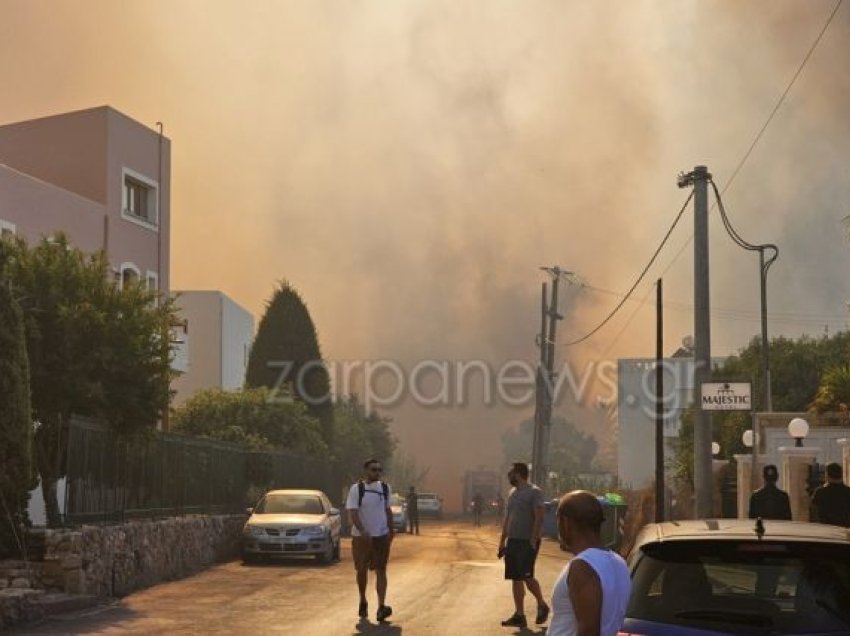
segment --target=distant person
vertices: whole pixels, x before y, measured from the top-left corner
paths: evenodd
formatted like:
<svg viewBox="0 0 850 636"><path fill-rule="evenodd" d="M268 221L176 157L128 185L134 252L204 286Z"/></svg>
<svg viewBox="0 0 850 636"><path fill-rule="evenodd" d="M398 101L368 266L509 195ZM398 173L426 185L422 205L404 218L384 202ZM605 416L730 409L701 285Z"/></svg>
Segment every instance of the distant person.
<svg viewBox="0 0 850 636"><path fill-rule="evenodd" d="M850 527L850 487L843 483L842 468L838 463L829 463L826 468L827 483L816 489L812 497L812 521L825 524L829 524L844 527Z"/></svg>
<svg viewBox="0 0 850 636"><path fill-rule="evenodd" d="M547 636L567 636L591 634L602 636L616 636L622 627L631 591L631 577L625 561L616 553L604 547L600 532L604 519L602 506L592 493L585 491L574 491L561 497L557 511L558 533L562 548L574 554L557 579L552 592L553 617L547 631Z"/></svg>
<svg viewBox="0 0 850 636"><path fill-rule="evenodd" d="M391 504L391 491L389 485L381 480L383 470L379 460L371 459L364 463L365 477L350 487L346 503L352 526L352 555L357 577L357 582L360 598L358 615L362 618L368 618L368 604L366 596L369 569L374 570L376 574L376 587L379 603L376 615L378 622L382 622L392 614L392 608L386 605L387 577L386 573L391 544L394 537Z"/></svg>
<svg viewBox="0 0 850 636"><path fill-rule="evenodd" d="M407 496L406 502L407 504L407 517L409 528L409 533L412 534L419 535L419 522L418 495L414 487L415 486L410 486Z"/></svg>
<svg viewBox="0 0 850 636"><path fill-rule="evenodd" d="M534 566L540 546L545 508L542 490L528 481L529 471L527 463L515 462L507 475L513 488L507 498L507 511L499 543L498 556L505 559L505 579L512 581L512 587L515 610L513 616L501 622L502 626L511 627L528 627L524 609L525 588L529 590L537 601L536 624L545 624L551 608L546 604L539 584L534 575Z"/></svg>
<svg viewBox="0 0 850 636"><path fill-rule="evenodd" d="M764 486L751 494L750 498L748 515L750 519L792 520L789 496L786 492L778 488L776 484L778 480L778 471L776 465L765 465L763 470Z"/></svg>
<svg viewBox="0 0 850 636"><path fill-rule="evenodd" d="M482 511L484 503L483 498L480 493L477 493L473 496L471 505L472 505L473 520L474 526L481 526L481 519Z"/></svg>

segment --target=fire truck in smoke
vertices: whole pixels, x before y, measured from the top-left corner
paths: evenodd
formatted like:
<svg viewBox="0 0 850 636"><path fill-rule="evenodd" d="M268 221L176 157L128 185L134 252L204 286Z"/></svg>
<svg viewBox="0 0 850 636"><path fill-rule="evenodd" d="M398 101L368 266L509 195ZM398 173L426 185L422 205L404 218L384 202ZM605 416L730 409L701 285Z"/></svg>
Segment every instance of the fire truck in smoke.
<svg viewBox="0 0 850 636"><path fill-rule="evenodd" d="M462 499L464 512L470 512L472 508L472 502L475 495L480 495L484 504L483 512L497 513L504 496L501 490L501 479L496 471L481 469L468 471L464 474Z"/></svg>

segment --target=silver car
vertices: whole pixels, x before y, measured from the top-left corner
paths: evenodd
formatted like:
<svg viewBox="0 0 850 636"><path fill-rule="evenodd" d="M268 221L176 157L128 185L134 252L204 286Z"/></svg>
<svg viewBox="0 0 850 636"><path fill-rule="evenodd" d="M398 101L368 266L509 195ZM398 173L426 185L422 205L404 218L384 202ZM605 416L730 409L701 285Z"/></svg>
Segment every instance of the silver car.
<svg viewBox="0 0 850 636"><path fill-rule="evenodd" d="M248 563L271 556L314 556L322 562L328 563L340 559L340 530L341 526L340 511L332 506L327 496L319 490L273 490L265 494L255 507L247 510L250 516L243 529L241 552L243 562Z"/></svg>
<svg viewBox="0 0 850 636"><path fill-rule="evenodd" d="M408 519L407 516L406 504L402 498L396 493L391 494L391 510L393 517L393 525L396 532L406 532Z"/></svg>

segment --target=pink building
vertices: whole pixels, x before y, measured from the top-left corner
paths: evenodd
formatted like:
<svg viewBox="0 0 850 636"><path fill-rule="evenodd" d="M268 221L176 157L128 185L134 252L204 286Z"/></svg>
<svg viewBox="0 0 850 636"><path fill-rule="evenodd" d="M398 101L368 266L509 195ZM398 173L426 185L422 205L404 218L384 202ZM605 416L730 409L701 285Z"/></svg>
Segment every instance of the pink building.
<svg viewBox="0 0 850 636"><path fill-rule="evenodd" d="M107 106L0 126L0 233L11 232L24 237L31 243L59 231L65 232L75 246L86 251L105 250L119 284L136 277L146 281L149 287L169 292L170 191L170 143L167 138Z"/></svg>

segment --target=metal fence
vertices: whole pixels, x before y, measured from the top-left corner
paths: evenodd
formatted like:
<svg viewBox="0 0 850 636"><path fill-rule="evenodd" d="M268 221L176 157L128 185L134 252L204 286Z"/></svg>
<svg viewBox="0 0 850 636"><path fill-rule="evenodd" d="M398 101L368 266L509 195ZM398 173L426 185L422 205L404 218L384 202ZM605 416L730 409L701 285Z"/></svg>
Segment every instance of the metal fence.
<svg viewBox="0 0 850 636"><path fill-rule="evenodd" d="M127 518L183 515L187 514L240 512L260 494L269 488L311 488L327 490L331 483L331 467L325 460L284 452L259 452L245 450L235 445L169 433L157 432L145 437L129 439L118 436L102 425L94 422L75 419L69 425L65 519L70 524L101 521L120 521Z"/></svg>

